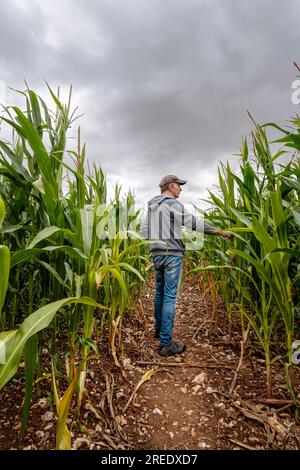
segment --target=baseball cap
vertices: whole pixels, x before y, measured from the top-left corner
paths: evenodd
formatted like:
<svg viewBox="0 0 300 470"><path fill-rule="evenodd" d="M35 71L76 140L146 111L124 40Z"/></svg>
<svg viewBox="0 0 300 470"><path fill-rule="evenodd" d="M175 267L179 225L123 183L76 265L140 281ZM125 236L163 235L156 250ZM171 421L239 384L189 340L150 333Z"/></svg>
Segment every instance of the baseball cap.
<svg viewBox="0 0 300 470"><path fill-rule="evenodd" d="M183 185L187 183L187 181L179 178L175 175L165 175L167 176L163 177L159 185L161 187L168 184L175 183L173 182Z"/></svg>

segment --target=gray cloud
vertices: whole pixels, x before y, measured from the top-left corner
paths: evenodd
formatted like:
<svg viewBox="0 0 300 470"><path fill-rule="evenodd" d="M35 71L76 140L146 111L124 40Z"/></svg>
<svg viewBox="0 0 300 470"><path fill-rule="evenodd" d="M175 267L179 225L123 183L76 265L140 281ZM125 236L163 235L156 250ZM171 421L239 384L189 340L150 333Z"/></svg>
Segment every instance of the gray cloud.
<svg viewBox="0 0 300 470"><path fill-rule="evenodd" d="M27 73L33 75L37 73L37 65L40 58L41 50L40 46L45 42L46 19L42 11L37 4L32 5L30 1L25 9L18 7L16 3L1 1L0 5L0 61L1 79L10 81L12 80L16 83L22 81L24 77Z"/></svg>
<svg viewBox="0 0 300 470"><path fill-rule="evenodd" d="M297 0L292 0L287 4L278 0L229 0L225 2L220 0L164 0L98 1L68 0L54 1L16 0L11 3L1 2L1 31L0 52L1 78L13 86L19 86L24 75L31 85L44 92L43 79L50 81L55 88L58 83L65 87L72 83L75 90L74 99L85 116L81 121L89 156L102 164L106 172L126 183L135 185L140 201L156 189L157 182L164 173L178 173L191 180L186 195L194 199L205 193L205 187L215 181L217 161L229 158L239 147L242 135L247 134L252 125L245 110L250 110L258 121L275 120L282 124L298 109L291 102L291 83L296 73L291 64L297 57L299 40L298 25L300 6Z"/></svg>

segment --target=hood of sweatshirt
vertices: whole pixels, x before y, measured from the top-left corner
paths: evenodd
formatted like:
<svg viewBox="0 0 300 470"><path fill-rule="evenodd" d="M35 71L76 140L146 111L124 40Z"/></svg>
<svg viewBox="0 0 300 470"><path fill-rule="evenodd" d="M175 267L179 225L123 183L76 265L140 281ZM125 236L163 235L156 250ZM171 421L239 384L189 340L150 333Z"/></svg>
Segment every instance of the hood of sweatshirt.
<svg viewBox="0 0 300 470"><path fill-rule="evenodd" d="M158 208L161 204L163 202L167 200L170 200L170 203L176 202L177 200L177 198L171 196L167 196L162 194L154 197L150 200L148 202L148 208L152 211Z"/></svg>

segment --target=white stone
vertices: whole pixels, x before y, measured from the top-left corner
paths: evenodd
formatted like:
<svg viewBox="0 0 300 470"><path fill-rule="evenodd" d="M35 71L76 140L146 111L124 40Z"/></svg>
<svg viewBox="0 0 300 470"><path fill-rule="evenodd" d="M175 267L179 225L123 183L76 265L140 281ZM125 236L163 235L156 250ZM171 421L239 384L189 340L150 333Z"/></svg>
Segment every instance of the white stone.
<svg viewBox="0 0 300 470"><path fill-rule="evenodd" d="M163 415L163 411L156 407L156 408L153 409L153 414L156 414Z"/></svg>

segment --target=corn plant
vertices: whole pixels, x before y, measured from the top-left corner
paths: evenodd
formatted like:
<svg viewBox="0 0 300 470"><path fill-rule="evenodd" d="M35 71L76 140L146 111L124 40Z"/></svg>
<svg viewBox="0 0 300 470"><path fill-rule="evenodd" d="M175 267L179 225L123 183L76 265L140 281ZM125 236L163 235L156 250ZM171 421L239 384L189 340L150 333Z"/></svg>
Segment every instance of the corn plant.
<svg viewBox="0 0 300 470"><path fill-rule="evenodd" d="M294 154L286 165L274 164L282 154L289 152L287 147L299 150L298 131L300 122L294 119L293 123L297 128L297 134L285 131L285 137L276 142L285 143L285 147L273 154L264 127L256 124L252 136L252 154L250 154L247 139L243 141L240 154L241 162L239 174L235 174L228 164L222 164L218 171L219 179L219 194L210 192L211 210L205 214L209 220L235 233L233 244L224 254L225 242L210 237L205 243L201 258L208 260L208 266L194 268L191 272L213 270L218 290L226 304L226 310L231 318L231 312L236 309L240 313L242 334L245 330L245 321L250 323L264 351L266 360L267 394L271 397L271 364L282 356L280 344L271 349L271 343L277 338L281 338L280 329L281 321L284 325L286 346L285 353L289 390L292 390L292 376L291 351L292 341L295 334L295 313L299 307L299 287L291 275L291 267L297 278L299 243L299 160ZM279 129L273 122L268 124Z"/></svg>
<svg viewBox="0 0 300 470"><path fill-rule="evenodd" d="M4 202L6 207L6 213L0 234L1 263L8 265L9 281L1 280L0 299L8 315L2 315L2 330L17 331L10 340L19 355L15 357L9 348L9 361L1 370L3 387L16 371L20 355L25 354L25 395L22 435L26 425L34 380L37 373L42 374L41 353L50 336L50 348L53 366L53 382L58 364L57 336L64 331L68 323L69 352L72 361L80 353L80 358L76 378L68 377L69 383L73 383L78 395L78 414L85 389L86 366L91 349L97 354L97 346L93 338L96 321L107 322L113 337L118 327L121 335L121 317L133 307L133 297L139 294L149 262L143 251L143 242L129 235L132 223L138 219L138 211L133 211L126 223L118 227L114 238L107 232L108 224L107 215L113 208L116 213L121 210L120 187L116 188L115 199L108 204L105 174L95 165L87 170L85 145L81 145L80 127L76 150L67 148L67 136L77 117L71 109L71 88L67 104L63 104L48 85L49 93L55 107L54 111L48 108L44 100L26 85L26 89L20 92L25 102L25 110L15 106L6 108L2 121L13 130L11 142L0 139L0 193L2 197L0 208L2 219ZM26 330L29 323L34 334L24 336L26 341L17 349L18 331ZM118 360L114 341L111 341L111 349L116 361ZM125 205L133 204L134 198L129 192ZM34 324L41 322L40 313L45 317L41 328ZM57 311L66 321L58 321ZM58 393L54 393L59 410Z"/></svg>

